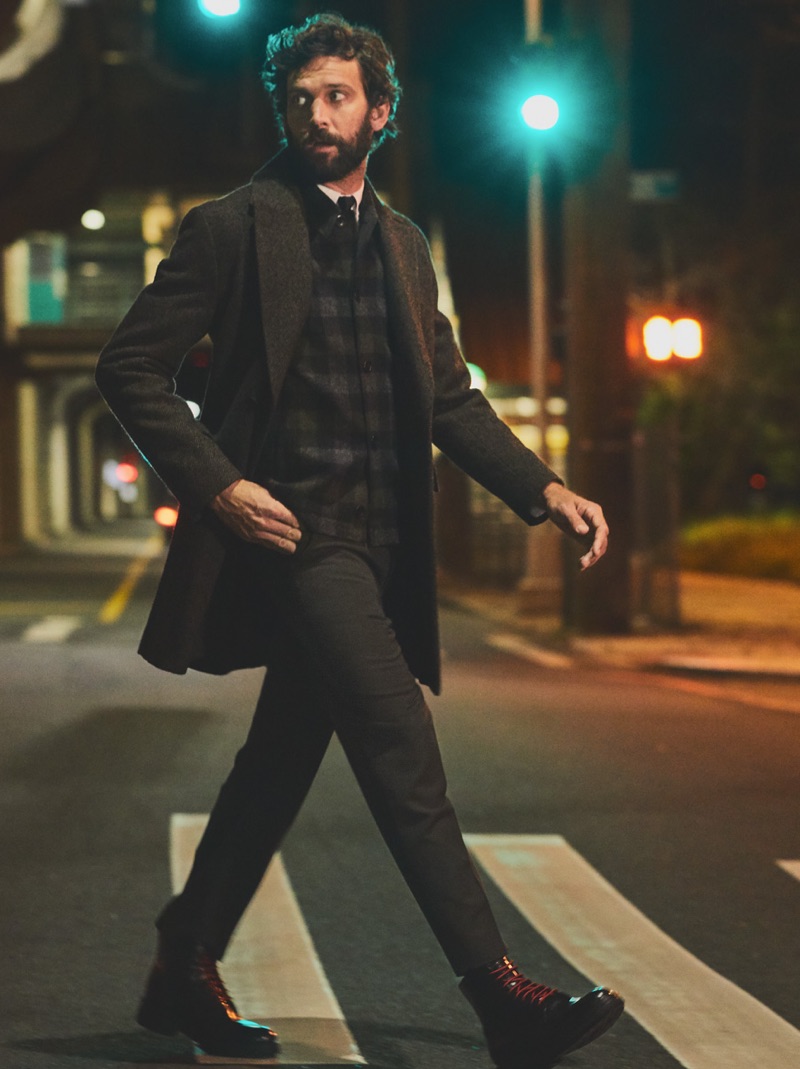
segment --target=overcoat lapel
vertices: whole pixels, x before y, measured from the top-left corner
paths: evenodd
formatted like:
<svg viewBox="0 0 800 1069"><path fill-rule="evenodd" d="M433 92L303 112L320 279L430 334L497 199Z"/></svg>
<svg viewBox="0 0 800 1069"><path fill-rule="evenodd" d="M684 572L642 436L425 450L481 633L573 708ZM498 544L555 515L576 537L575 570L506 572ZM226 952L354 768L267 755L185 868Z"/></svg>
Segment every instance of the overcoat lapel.
<svg viewBox="0 0 800 1069"><path fill-rule="evenodd" d="M309 238L299 194L278 177L256 175L252 183L252 200L255 222L255 235L264 340L272 399L277 398L309 312L312 280Z"/></svg>
<svg viewBox="0 0 800 1069"><path fill-rule="evenodd" d="M380 211L381 233L386 279L388 313L393 343L393 349L412 364L408 369L413 373L420 396L430 404L433 391L431 356L422 323L421 311L416 295L419 289L416 278L417 265L415 251L410 245L407 237L396 225L390 213L384 209Z"/></svg>
<svg viewBox="0 0 800 1069"><path fill-rule="evenodd" d="M251 193L254 214L260 300L271 396L277 398L309 313L312 280L309 238L301 197L290 176L284 158L279 156L254 176ZM430 402L433 386L431 358L422 323L422 311L412 296L420 289L416 284L416 251L390 213L378 201L386 272L388 308L392 332L399 351L408 357L420 396Z"/></svg>

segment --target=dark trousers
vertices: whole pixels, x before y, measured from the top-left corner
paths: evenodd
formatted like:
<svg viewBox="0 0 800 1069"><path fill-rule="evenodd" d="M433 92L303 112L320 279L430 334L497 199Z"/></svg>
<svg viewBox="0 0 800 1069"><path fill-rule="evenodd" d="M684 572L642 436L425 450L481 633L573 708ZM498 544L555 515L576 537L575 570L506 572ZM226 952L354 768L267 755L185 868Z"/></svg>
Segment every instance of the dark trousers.
<svg viewBox="0 0 800 1069"><path fill-rule="evenodd" d="M432 719L419 685L410 673L381 602L392 563L393 549L366 547L308 534L302 551L288 558L254 547L253 582L263 582L277 620L275 646L249 734L217 799L183 892L169 903L157 922L164 934L189 935L220 959L237 924L307 794L334 731L339 738L373 816L402 873L456 974L499 958L506 950L446 793L446 781Z"/></svg>

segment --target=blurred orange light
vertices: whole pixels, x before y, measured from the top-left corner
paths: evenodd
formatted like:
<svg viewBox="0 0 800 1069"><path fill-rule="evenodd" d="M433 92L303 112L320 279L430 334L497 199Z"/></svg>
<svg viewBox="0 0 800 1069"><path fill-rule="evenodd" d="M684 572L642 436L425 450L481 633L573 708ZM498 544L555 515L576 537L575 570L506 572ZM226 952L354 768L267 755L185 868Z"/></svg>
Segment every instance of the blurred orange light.
<svg viewBox="0 0 800 1069"><path fill-rule="evenodd" d="M646 356L651 360L660 361L667 361L673 353L673 323L664 316L653 316L646 321L643 328L643 339Z"/></svg>
<svg viewBox="0 0 800 1069"><path fill-rule="evenodd" d="M646 356L652 360L661 362L668 361L673 355L682 359L696 359L703 354L703 337L701 323L694 318L684 317L673 321L662 315L654 315L646 321L642 329L642 339Z"/></svg>
<svg viewBox="0 0 800 1069"><path fill-rule="evenodd" d="M695 359L701 356L703 350L702 331L700 323L692 318L682 318L675 321L672 326L672 344L675 355L684 359Z"/></svg>
<svg viewBox="0 0 800 1069"><path fill-rule="evenodd" d="M156 523L165 528L173 528L176 524L178 516L178 510L172 506L161 506L155 509L153 516Z"/></svg>
<svg viewBox="0 0 800 1069"><path fill-rule="evenodd" d="M119 482L125 484L131 484L137 481L139 473L136 465L126 461L118 463L116 470L116 477Z"/></svg>

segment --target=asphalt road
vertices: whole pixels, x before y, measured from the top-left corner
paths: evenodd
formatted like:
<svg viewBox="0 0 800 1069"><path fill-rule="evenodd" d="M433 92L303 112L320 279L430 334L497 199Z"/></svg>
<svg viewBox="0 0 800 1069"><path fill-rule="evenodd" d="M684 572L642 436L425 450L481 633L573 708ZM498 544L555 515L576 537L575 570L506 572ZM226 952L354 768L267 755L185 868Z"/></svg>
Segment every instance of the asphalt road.
<svg viewBox="0 0 800 1069"><path fill-rule="evenodd" d="M658 960L658 938L672 937L675 972L651 979L650 1007L663 1008L665 1024L647 1026L647 1013L627 1014L608 1037L563 1062L578 1069L730 1068L690 1037L737 1015L740 994L752 996L755 1036L761 1011L774 1012L773 1034L785 1028L790 1048L800 1022L800 864L800 716L760 707L692 693L640 674L609 670L544 668L489 646L487 625L474 616L449 610L444 613L445 693L433 703L454 800L466 832L488 836L558 836L607 882L610 906L591 912L601 956L634 978ZM148 1036L131 1021L153 945L152 918L169 894L170 815L207 812L244 732L261 677L253 671L222 679L160 674L135 657L135 644L155 582L156 566L144 567L130 599L109 623L99 619L126 575L125 559L54 557L0 564L0 677L3 683L0 741L0 1069L93 1069L186 1064L191 1057L183 1040ZM335 744L282 854L304 923L365 1064L382 1069L477 1069L490 1065L474 1019L375 831L340 751ZM526 917L522 897L501 893L503 850L485 872L489 890L512 952L531 976L577 992L606 976L581 972L567 946L582 918L567 920L554 936ZM606 926L615 905L636 907L655 927L644 930L644 948L621 947ZM561 839L514 839L517 858L536 867L549 844L563 861ZM688 971L686 952L728 984L721 993ZM772 1053L749 1063L761 1069L791 1069ZM670 1039L671 1024L687 1038L688 1052ZM635 1004L638 989L623 991Z"/></svg>

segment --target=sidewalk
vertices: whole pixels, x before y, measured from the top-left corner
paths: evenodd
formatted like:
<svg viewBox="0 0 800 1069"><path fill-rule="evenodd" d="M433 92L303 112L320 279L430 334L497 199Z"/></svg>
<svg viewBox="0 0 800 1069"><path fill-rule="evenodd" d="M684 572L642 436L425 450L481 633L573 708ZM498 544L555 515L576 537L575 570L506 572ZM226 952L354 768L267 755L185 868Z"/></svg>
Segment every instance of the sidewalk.
<svg viewBox="0 0 800 1069"><path fill-rule="evenodd" d="M467 588L444 580L441 588L444 603L457 604L525 637L533 644L572 655L582 660L635 669L666 670L727 676L734 675L800 679L800 584L689 572L681 574L682 628L674 631L663 630L619 636L573 636L565 633L556 617L533 617L519 614L515 592Z"/></svg>

